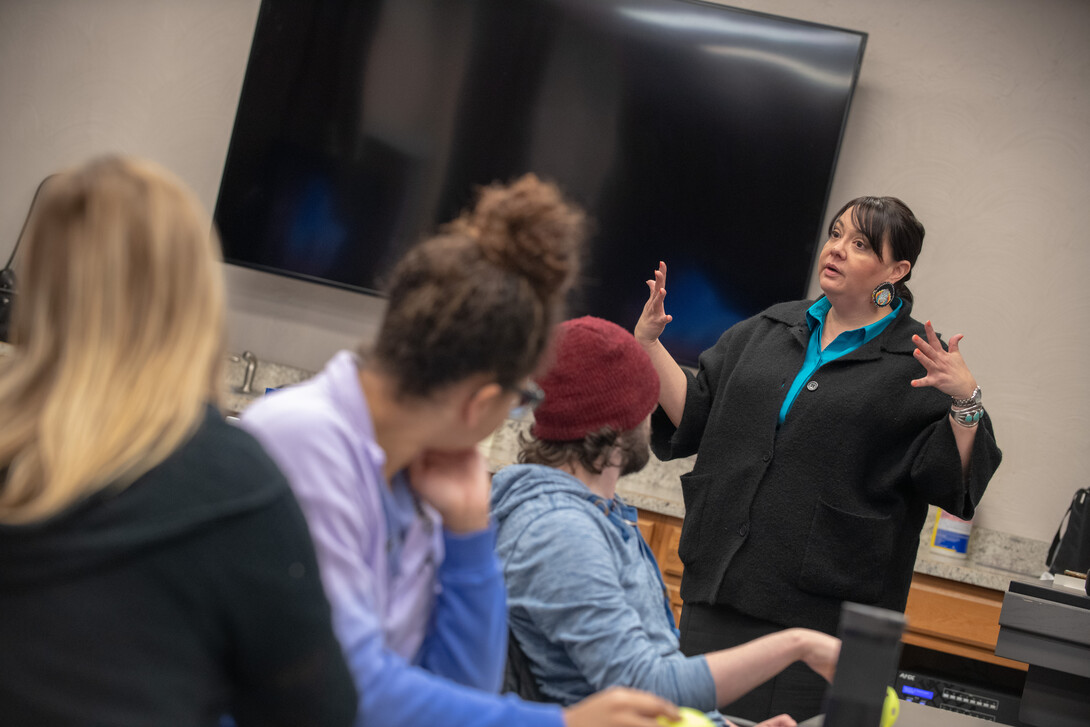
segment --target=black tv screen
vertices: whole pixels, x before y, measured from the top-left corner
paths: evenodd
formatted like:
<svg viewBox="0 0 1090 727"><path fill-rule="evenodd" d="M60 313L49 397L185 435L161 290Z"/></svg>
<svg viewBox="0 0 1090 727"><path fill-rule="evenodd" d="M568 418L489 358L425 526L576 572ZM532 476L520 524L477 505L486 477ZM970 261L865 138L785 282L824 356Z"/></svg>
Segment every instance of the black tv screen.
<svg viewBox="0 0 1090 727"><path fill-rule="evenodd" d="M632 328L648 295L644 283L661 259L669 266L667 309L674 317L662 341L681 363L690 363L729 326L773 303L805 296L847 115L865 44L866 34L689 0L262 0L215 213L228 262L373 293L381 290L384 275L405 250L471 203L474 187L531 171L558 184L589 212L595 226L584 274L571 302L571 315L594 314Z"/></svg>

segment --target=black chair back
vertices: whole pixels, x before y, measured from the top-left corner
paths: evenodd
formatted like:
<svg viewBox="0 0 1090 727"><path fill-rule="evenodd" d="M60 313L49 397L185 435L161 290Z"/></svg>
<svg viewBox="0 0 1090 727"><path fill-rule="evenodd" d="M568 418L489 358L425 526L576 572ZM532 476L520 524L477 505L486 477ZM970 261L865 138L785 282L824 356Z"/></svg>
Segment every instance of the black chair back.
<svg viewBox="0 0 1090 727"><path fill-rule="evenodd" d="M528 701L541 702L549 702L553 701L543 695L531 670L529 660L519 645L513 633L509 628L507 658L502 693L513 693Z"/></svg>

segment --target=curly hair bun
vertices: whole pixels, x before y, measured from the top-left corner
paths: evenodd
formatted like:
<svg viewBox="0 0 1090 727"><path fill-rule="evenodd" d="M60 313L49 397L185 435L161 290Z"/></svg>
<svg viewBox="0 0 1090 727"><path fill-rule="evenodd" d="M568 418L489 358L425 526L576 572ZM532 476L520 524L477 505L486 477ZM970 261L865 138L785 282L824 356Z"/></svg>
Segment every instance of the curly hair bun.
<svg viewBox="0 0 1090 727"><path fill-rule="evenodd" d="M401 394L423 397L445 385L482 371L510 389L533 372L548 344L552 328L563 316L565 297L578 275L586 230L584 211L565 200L558 187L528 174L507 185L495 184L478 189L475 205L441 229L440 234L412 247L393 269L389 282L387 311L375 345L372 363L395 376Z"/></svg>
<svg viewBox="0 0 1090 727"><path fill-rule="evenodd" d="M524 277L542 298L548 298L570 287L578 270L580 253L587 233L586 215L578 206L566 200L557 186L528 173L508 185L494 184L480 188L475 206L463 214L452 226L458 231L476 238L484 254L495 263Z"/></svg>

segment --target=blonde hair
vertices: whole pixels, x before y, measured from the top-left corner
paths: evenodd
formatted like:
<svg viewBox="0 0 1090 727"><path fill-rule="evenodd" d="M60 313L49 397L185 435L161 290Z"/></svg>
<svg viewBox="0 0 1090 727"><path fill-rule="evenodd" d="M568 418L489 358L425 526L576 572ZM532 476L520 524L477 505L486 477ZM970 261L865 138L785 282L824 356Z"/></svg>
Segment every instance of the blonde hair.
<svg viewBox="0 0 1090 727"><path fill-rule="evenodd" d="M0 368L0 522L22 523L42 520L111 485L124 487L161 462L191 436L203 418L206 402L218 403L223 360L224 294L218 241L206 212L184 184L158 165L137 159L104 157L49 180L33 210L24 241L12 327L13 354Z"/></svg>

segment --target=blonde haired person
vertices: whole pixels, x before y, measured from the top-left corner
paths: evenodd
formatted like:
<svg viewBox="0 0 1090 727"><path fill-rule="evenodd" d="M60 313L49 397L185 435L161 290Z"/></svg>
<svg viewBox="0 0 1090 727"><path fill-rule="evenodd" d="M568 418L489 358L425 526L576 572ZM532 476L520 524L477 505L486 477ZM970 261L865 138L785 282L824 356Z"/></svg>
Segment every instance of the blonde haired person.
<svg viewBox="0 0 1090 727"><path fill-rule="evenodd" d="M251 436L225 423L217 410L223 354L224 297L217 241L202 207L180 181L151 162L106 156L49 179L27 225L12 330L13 356L0 363L0 604L0 710L6 724L215 724L227 713L240 725L332 725L350 723L356 696L335 639L304 520L283 477Z"/></svg>

